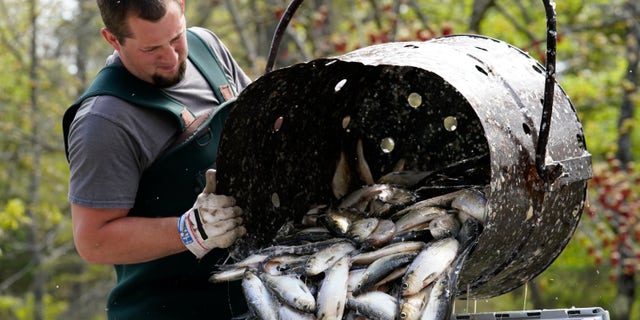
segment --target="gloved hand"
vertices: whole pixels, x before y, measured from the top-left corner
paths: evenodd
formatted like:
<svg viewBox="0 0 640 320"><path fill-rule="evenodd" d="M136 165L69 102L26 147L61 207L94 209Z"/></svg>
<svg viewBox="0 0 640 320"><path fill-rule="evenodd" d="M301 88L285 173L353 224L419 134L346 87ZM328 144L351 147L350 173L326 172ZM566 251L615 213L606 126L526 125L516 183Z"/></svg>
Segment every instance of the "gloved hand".
<svg viewBox="0 0 640 320"><path fill-rule="evenodd" d="M178 230L183 243L197 258L201 258L207 253L214 248L227 248L238 238L245 234L246 230L242 225L242 209L235 205L235 199L232 197L215 194L216 182L216 171L210 168L206 173L206 185L203 191L198 197L192 209L183 214L178 221Z"/></svg>

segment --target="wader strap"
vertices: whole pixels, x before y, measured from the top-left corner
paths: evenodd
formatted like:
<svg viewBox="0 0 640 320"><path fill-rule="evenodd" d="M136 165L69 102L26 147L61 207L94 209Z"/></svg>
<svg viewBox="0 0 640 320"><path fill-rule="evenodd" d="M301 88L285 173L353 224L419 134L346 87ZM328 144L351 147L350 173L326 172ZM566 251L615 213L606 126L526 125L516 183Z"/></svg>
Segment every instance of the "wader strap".
<svg viewBox="0 0 640 320"><path fill-rule="evenodd" d="M198 69L205 77L216 95L220 104L236 96L235 95L223 69L221 64L216 55L208 44L191 30L187 30L187 37L189 45L189 55L191 60ZM215 63L209 63L212 56Z"/></svg>

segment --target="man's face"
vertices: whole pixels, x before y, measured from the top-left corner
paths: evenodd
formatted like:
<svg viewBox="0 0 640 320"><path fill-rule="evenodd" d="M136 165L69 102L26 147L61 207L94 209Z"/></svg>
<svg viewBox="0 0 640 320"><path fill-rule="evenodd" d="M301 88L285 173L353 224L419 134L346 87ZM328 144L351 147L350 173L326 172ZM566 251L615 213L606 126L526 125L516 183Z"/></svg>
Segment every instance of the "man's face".
<svg viewBox="0 0 640 320"><path fill-rule="evenodd" d="M123 63L127 70L140 79L161 87L171 86L179 82L184 76L188 51L186 40L186 22L182 11L179 5L171 1L168 6L167 14L163 18L156 22L145 21L137 17L129 17L127 21L133 35L121 44L107 29L103 30L103 36L118 52Z"/></svg>

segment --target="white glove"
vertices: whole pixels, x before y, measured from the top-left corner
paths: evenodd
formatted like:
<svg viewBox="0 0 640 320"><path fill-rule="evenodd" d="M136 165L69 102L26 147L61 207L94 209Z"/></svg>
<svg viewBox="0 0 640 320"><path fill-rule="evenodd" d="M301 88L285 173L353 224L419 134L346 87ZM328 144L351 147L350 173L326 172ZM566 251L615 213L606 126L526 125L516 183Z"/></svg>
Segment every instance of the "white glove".
<svg viewBox="0 0 640 320"><path fill-rule="evenodd" d="M206 173L206 185L203 191L198 197L192 208L181 216L178 222L178 231L184 245L199 259L214 248L227 248L238 238L245 234L246 230L242 225L242 209L235 205L235 199L232 197L215 194L216 180L216 171L210 168Z"/></svg>

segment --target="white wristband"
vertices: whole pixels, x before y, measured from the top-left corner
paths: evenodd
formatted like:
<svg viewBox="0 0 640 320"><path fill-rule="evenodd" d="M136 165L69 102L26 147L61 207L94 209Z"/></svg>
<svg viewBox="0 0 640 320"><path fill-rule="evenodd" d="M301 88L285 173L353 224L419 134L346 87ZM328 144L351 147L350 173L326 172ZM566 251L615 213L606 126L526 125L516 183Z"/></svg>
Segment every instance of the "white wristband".
<svg viewBox="0 0 640 320"><path fill-rule="evenodd" d="M203 237L197 229L196 215L198 214L194 207L180 217L178 221L178 230L181 239L186 248L190 251L199 259L208 253L211 249L205 245Z"/></svg>

